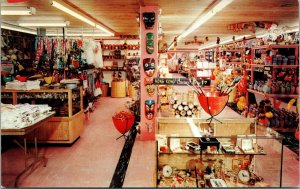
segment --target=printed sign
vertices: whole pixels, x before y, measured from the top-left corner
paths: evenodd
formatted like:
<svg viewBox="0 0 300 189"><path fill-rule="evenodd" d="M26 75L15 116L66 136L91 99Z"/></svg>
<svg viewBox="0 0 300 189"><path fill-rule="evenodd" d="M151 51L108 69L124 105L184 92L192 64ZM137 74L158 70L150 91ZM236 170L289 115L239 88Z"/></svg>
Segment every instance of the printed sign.
<svg viewBox="0 0 300 189"><path fill-rule="evenodd" d="M195 81L195 79L183 78L153 78L153 84L156 85L183 85L192 84L197 85ZM198 83L202 86L210 86L211 81L208 79L198 78L200 79L196 79Z"/></svg>

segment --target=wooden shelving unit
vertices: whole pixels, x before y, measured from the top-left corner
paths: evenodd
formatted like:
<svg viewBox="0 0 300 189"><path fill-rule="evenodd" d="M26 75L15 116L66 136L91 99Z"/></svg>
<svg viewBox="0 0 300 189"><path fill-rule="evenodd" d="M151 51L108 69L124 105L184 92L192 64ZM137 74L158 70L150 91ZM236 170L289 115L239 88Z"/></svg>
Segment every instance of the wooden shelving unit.
<svg viewBox="0 0 300 189"><path fill-rule="evenodd" d="M277 80L276 72L280 69L297 69L296 72L298 71L298 74L295 74L293 81L290 82L293 83L298 83L297 81L297 77L295 77L299 74L298 67L299 69L298 52L299 54L298 49L299 49L298 45L268 45L266 46L254 47L251 49L251 53L252 61L253 63L256 56L256 51L264 49L267 50L267 49L271 51L273 50L275 51L279 49L293 49L289 51L288 50L288 54L281 54L286 56L286 57L291 55L295 56L294 63L292 64L284 64L278 65L277 62L274 65L272 58L270 64L248 64L246 68L250 68L251 74L251 79L250 81L253 85L255 80L254 75L255 68L260 68L271 67L273 80ZM266 94L255 90L249 89L248 88L248 92L268 97L273 98L275 104L277 99L280 98L296 98L300 95L294 94ZM248 99L248 93L247 95L247 101ZM281 51L284 52L286 51Z"/></svg>
<svg viewBox="0 0 300 189"><path fill-rule="evenodd" d="M111 69L102 69L102 71L127 71L123 68L113 68Z"/></svg>
<svg viewBox="0 0 300 189"><path fill-rule="evenodd" d="M260 92L252 89L247 89L248 93L249 92L263 96L265 96L273 98L295 98L299 96L298 94L272 94Z"/></svg>

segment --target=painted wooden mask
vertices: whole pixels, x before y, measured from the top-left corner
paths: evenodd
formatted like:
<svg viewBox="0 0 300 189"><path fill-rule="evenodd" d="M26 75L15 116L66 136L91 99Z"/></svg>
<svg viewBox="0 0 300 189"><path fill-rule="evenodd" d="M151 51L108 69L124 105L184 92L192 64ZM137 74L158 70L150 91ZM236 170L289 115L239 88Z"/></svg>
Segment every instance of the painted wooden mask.
<svg viewBox="0 0 300 189"><path fill-rule="evenodd" d="M148 54L152 54L154 51L154 34L150 32L146 34L146 50Z"/></svg>
<svg viewBox="0 0 300 189"><path fill-rule="evenodd" d="M145 100L145 115L148 120L151 120L154 116L155 104L155 100Z"/></svg>
<svg viewBox="0 0 300 189"><path fill-rule="evenodd" d="M156 86L153 84L153 78L151 77L146 77L145 79L144 77L144 82L145 88L147 93L150 97L154 95L155 93Z"/></svg>
<svg viewBox="0 0 300 189"><path fill-rule="evenodd" d="M152 58L145 58L143 61L143 66L145 74L149 77L152 77L154 75L155 71L155 60Z"/></svg>
<svg viewBox="0 0 300 189"><path fill-rule="evenodd" d="M152 29L155 22L155 13L153 12L144 12L143 15L143 21L146 29Z"/></svg>

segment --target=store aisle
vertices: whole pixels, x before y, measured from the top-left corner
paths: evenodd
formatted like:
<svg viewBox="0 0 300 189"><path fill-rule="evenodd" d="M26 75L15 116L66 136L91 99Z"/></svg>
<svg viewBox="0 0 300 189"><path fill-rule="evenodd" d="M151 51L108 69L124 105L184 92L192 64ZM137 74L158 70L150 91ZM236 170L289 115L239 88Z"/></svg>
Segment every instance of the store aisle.
<svg viewBox="0 0 300 189"><path fill-rule="evenodd" d="M120 134L114 127L111 118L114 113L121 110L126 110L124 104L130 98L116 98L104 97L99 99L96 104L97 108L90 116L90 120L85 123L85 130L79 139L71 146L59 146L55 147L51 146L40 148L48 159L47 167L39 166L29 175L27 174L22 177L19 183L19 187L108 187L110 183L121 152L124 144L124 139L115 140ZM24 165L23 154L20 148L16 147L2 153L2 186L7 187L13 187L15 176L23 169Z"/></svg>

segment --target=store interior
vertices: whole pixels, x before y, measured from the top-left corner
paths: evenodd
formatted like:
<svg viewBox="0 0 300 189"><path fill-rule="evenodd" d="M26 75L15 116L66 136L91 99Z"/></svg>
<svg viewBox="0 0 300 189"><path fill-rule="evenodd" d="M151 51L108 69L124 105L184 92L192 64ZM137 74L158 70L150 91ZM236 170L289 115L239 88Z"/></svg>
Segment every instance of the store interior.
<svg viewBox="0 0 300 189"><path fill-rule="evenodd" d="M299 2L295 0L213 0L189 1L143 0L112 1L56 0L47 1L31 0L2 0L1 5L1 186L10 188L25 187L173 187L215 188L222 187L283 187L299 187Z"/></svg>

